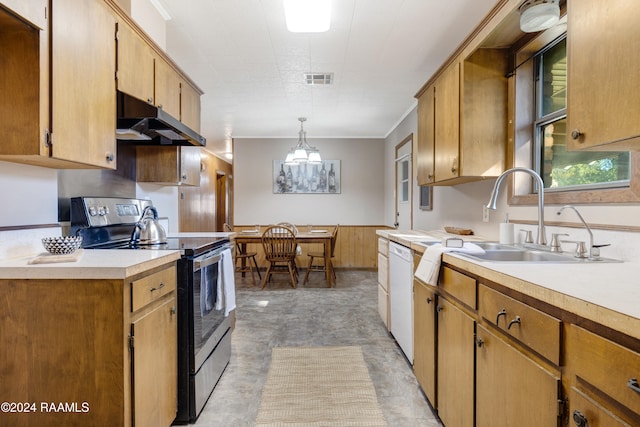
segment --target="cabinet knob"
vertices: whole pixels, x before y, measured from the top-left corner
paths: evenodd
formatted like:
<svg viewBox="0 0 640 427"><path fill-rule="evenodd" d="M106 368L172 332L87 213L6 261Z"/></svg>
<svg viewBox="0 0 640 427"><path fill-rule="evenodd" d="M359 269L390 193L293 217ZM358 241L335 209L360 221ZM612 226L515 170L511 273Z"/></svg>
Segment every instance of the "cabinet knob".
<svg viewBox="0 0 640 427"><path fill-rule="evenodd" d="M576 426L581 427L587 427L588 423L588 421L585 415L583 414L578 410L574 410L573 415L573 420Z"/></svg>
<svg viewBox="0 0 640 427"><path fill-rule="evenodd" d="M186 181L187 179L187 175L185 174L182 175L182 180Z"/></svg>
<svg viewBox="0 0 640 427"><path fill-rule="evenodd" d="M171 315L175 315L176 313L176 307L174 306L170 308L170 313Z"/></svg>
<svg viewBox="0 0 640 427"><path fill-rule="evenodd" d="M435 174L431 173L427 175L427 177L429 181L433 181L434 177L434 175Z"/></svg>
<svg viewBox="0 0 640 427"><path fill-rule="evenodd" d="M508 325L507 329L510 330L511 327L515 324L521 324L521 320L520 316L516 316L516 318L511 321Z"/></svg>
<svg viewBox="0 0 640 427"><path fill-rule="evenodd" d="M443 308L441 305L437 305L436 307L436 311L439 312L440 312L444 309Z"/></svg>
<svg viewBox="0 0 640 427"><path fill-rule="evenodd" d="M115 158L113 153L106 153L105 157L108 162L112 162L114 159Z"/></svg>
<svg viewBox="0 0 640 427"><path fill-rule="evenodd" d="M576 140L581 139L579 138L584 135L583 134L579 129L574 129L571 133L571 138L574 140Z"/></svg>
<svg viewBox="0 0 640 427"><path fill-rule="evenodd" d="M153 97L149 97L147 100L147 101L149 104L153 104Z"/></svg>
<svg viewBox="0 0 640 427"><path fill-rule="evenodd" d="M484 345L484 342L482 338L478 337L475 338L477 339L475 339L477 347L480 348Z"/></svg>
<svg viewBox="0 0 640 427"><path fill-rule="evenodd" d="M428 297L426 299L427 304L430 304L432 302L432 298Z"/></svg>

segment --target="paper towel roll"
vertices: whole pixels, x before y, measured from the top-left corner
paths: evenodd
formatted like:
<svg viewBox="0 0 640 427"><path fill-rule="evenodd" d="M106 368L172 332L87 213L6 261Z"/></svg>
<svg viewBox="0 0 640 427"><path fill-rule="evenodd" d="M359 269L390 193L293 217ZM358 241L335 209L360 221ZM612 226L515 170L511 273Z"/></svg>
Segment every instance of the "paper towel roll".
<svg viewBox="0 0 640 427"><path fill-rule="evenodd" d="M499 235L499 242L502 244L514 244L514 224L510 223L500 223Z"/></svg>

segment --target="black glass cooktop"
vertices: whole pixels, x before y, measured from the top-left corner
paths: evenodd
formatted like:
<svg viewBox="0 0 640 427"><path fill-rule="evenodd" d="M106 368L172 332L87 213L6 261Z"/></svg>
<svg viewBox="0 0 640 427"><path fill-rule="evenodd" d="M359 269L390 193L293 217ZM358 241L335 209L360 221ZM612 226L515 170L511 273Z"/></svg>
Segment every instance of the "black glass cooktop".
<svg viewBox="0 0 640 427"><path fill-rule="evenodd" d="M183 255L191 256L200 254L218 248L226 243L230 240L225 237L168 237L166 243L158 244L132 244L128 241L114 241L90 247L92 249L124 249L147 250L180 250Z"/></svg>

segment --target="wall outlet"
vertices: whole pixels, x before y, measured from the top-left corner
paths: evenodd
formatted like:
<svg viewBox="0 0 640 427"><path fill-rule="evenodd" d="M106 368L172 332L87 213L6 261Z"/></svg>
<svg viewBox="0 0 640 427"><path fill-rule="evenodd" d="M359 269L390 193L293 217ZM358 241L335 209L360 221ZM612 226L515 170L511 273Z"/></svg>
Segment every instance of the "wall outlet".
<svg viewBox="0 0 640 427"><path fill-rule="evenodd" d="M483 212L482 221L485 222L489 222L489 208L485 205L483 205Z"/></svg>

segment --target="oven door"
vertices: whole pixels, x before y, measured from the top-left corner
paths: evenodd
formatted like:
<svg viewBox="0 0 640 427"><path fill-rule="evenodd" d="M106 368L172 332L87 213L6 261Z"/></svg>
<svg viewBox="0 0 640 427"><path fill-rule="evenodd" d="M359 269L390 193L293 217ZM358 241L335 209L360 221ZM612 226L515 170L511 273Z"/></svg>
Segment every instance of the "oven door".
<svg viewBox="0 0 640 427"><path fill-rule="evenodd" d="M219 268L222 256L221 251L217 250L193 259L193 357L194 363L190 368L191 373L195 374L215 347L226 330L219 330L221 325L225 324L224 307L224 297L218 284Z"/></svg>

